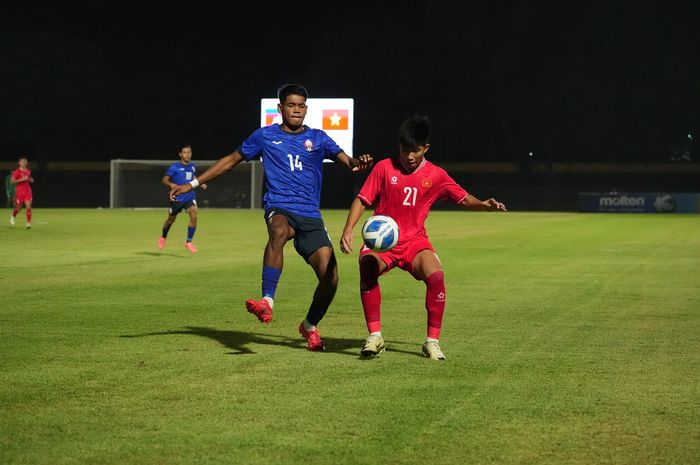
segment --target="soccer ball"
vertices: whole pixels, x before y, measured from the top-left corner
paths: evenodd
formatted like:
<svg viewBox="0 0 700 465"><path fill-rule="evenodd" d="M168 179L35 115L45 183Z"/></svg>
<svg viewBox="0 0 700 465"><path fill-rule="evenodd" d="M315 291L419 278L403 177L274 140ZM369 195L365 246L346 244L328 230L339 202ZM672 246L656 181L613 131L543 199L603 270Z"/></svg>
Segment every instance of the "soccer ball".
<svg viewBox="0 0 700 465"><path fill-rule="evenodd" d="M399 229L397 223L390 217L382 215L376 215L368 218L362 226L362 235L364 243L368 248L378 252L385 252L391 250L397 243L399 239Z"/></svg>

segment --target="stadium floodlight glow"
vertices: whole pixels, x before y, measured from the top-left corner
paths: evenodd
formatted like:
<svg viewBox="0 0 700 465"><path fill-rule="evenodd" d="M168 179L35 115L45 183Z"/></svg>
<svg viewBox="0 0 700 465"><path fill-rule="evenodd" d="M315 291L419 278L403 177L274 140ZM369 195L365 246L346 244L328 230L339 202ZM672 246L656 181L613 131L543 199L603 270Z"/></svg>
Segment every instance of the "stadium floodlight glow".
<svg viewBox="0 0 700 465"><path fill-rule="evenodd" d="M307 103L307 115L303 123L312 128L324 130L338 145L348 155L352 157L353 153L354 109L354 98L308 98ZM276 98L261 98L261 111L260 126L264 127L275 123L282 124L282 118L276 107L280 101Z"/></svg>

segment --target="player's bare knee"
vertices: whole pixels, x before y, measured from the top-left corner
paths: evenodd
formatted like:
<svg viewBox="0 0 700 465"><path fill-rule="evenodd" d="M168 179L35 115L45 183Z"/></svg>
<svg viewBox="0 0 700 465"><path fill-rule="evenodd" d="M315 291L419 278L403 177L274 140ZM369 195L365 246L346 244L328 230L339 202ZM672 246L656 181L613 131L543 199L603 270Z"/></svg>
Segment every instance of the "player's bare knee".
<svg viewBox="0 0 700 465"><path fill-rule="evenodd" d="M339 275L338 277L337 267L334 267L334 268L330 270L326 274L326 280L329 286L333 289L337 289L339 281Z"/></svg>
<svg viewBox="0 0 700 465"><path fill-rule="evenodd" d="M278 226L273 226L271 225L268 230L269 236L269 242L276 246L281 246L285 244L289 238L289 235L286 227Z"/></svg>
<svg viewBox="0 0 700 465"><path fill-rule="evenodd" d="M327 258L324 256L320 256L310 262L312 266L315 270L318 278L325 286L336 288L339 280L338 269L337 264L333 256Z"/></svg>

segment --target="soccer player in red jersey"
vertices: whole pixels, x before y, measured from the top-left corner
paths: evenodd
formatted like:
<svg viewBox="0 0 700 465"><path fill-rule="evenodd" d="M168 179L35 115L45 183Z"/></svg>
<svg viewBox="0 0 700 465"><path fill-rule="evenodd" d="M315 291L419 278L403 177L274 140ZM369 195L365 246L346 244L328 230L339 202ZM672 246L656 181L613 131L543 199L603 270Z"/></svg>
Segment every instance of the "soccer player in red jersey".
<svg viewBox="0 0 700 465"><path fill-rule="evenodd" d="M483 201L469 194L442 169L425 159L425 155L430 147L431 122L427 116L414 115L403 122L399 132L399 156L382 160L376 164L350 208L340 243L341 250L347 255L352 249L353 229L366 208L376 203L374 215L387 215L397 222L400 233L399 240L395 247L386 252L378 253L363 245L359 255L360 277L360 294L369 335L360 353L364 356L374 356L385 350L385 345L381 333L380 309L381 305L381 293L377 278L396 266L410 273L416 279L426 283L427 337L421 349L424 355L434 360L445 360L439 341L446 299L443 268L425 231L425 221L433 204L440 199L449 199L463 209L481 211L506 211L505 205L493 198Z"/></svg>
<svg viewBox="0 0 700 465"><path fill-rule="evenodd" d="M16 185L15 207L10 218L11 225L15 226L15 218L24 205L26 209L26 228L30 230L31 226L32 213L31 209L32 203L32 191L30 183L35 182L31 175L31 171L28 167L28 159L23 156L18 161L19 167L11 173L11 182Z"/></svg>

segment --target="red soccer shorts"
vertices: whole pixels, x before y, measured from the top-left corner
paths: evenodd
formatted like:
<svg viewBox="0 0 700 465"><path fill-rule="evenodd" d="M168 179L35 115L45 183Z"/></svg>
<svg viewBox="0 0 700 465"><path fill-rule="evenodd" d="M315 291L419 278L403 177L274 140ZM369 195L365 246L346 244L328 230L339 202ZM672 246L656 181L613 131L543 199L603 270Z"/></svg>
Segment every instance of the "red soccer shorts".
<svg viewBox="0 0 700 465"><path fill-rule="evenodd" d="M412 263L415 258L421 251L426 250L435 251L427 236L416 236L386 252L374 252L388 266L383 274L387 272L393 268L398 267L410 273L415 279L419 279L415 276ZM373 252L371 249L363 245L359 253L360 258Z"/></svg>
<svg viewBox="0 0 700 465"><path fill-rule="evenodd" d="M22 193L17 193L16 195L15 202L17 206L21 206L25 204L24 203L28 201L32 201L32 194L30 193L26 194Z"/></svg>

